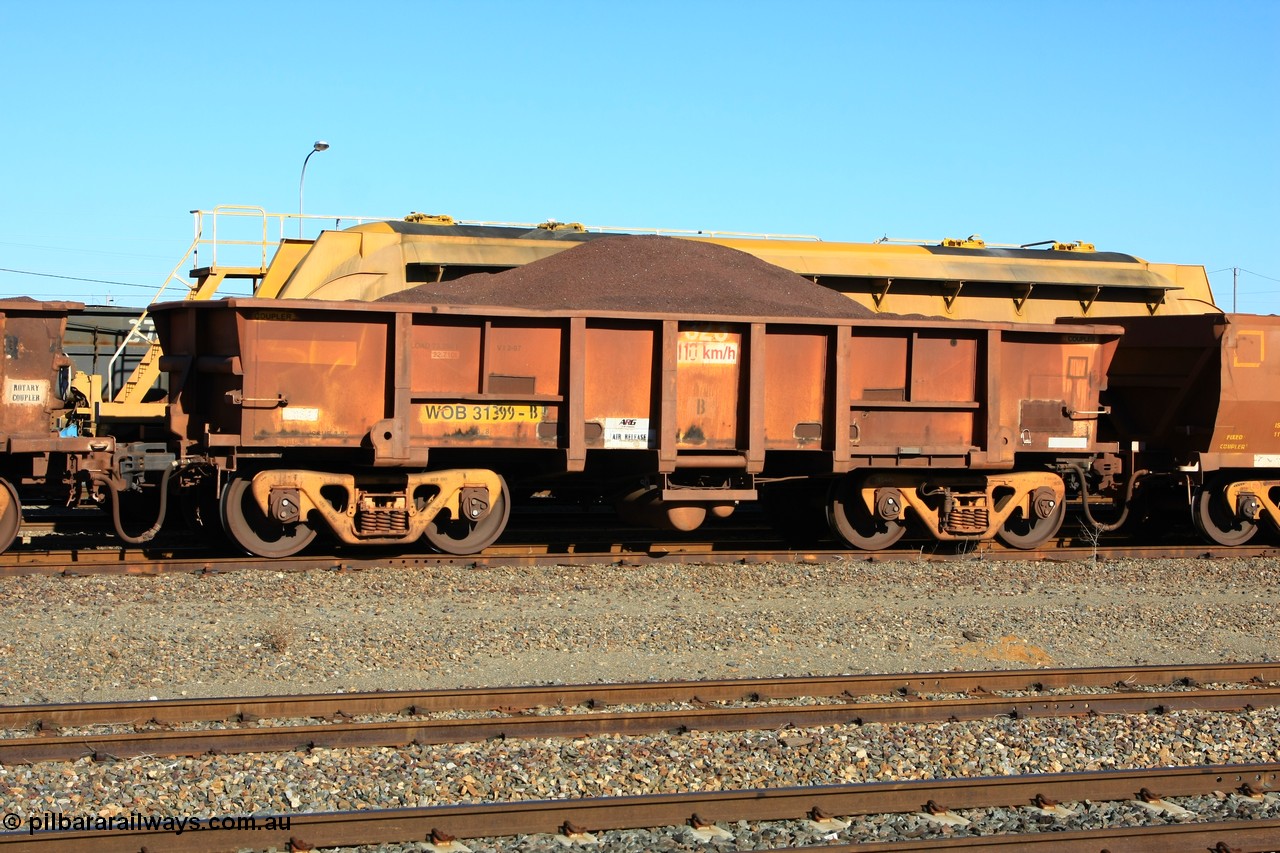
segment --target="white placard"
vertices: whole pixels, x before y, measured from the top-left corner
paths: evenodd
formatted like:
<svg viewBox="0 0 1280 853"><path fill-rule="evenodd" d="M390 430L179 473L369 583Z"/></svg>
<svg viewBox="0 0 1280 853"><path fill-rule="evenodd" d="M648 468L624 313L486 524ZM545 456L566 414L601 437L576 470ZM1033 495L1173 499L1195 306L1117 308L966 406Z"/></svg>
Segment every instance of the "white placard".
<svg viewBox="0 0 1280 853"><path fill-rule="evenodd" d="M9 404L20 405L44 405L48 400L50 385L49 380L11 379L6 380L6 399Z"/></svg>
<svg viewBox="0 0 1280 853"><path fill-rule="evenodd" d="M654 445L654 437L649 427L649 418L604 418L603 446L610 448L646 449Z"/></svg>

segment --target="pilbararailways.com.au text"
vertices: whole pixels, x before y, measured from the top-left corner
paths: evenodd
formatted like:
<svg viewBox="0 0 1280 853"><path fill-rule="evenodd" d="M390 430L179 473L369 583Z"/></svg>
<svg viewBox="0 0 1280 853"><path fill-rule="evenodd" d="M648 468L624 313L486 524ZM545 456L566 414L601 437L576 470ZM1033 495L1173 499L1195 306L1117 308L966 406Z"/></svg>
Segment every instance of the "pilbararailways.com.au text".
<svg viewBox="0 0 1280 853"><path fill-rule="evenodd" d="M16 831L25 827L29 835L49 832L94 831L168 832L179 835L185 832L217 830L289 830L291 826L291 815L252 816L248 815L217 817L147 815L136 813L107 815L43 812L23 817L14 813L4 814L0 822L5 830Z"/></svg>

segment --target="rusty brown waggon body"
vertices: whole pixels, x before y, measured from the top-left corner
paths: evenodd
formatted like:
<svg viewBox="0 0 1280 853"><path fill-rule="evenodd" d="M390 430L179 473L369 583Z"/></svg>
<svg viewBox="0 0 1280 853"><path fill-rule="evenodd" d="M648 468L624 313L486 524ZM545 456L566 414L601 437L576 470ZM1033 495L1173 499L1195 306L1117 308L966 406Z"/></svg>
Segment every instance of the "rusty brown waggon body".
<svg viewBox="0 0 1280 853"><path fill-rule="evenodd" d="M480 550L502 532L515 494L564 488L618 500L630 519L689 530L779 486L800 484L821 499L814 511L851 545L880 549L898 540L909 509L937 539L1000 538L1019 547L1037 546L1058 531L1065 506L1064 466L1115 448L1098 442L1099 394L1121 330L1114 326L973 323L942 320L718 316L628 312L538 311L502 307L235 299L214 303L172 303L153 310L172 387L169 419L185 456L207 466L221 493L224 522L234 538L254 553L278 556L304 547L321 527L350 544L411 543L424 536L436 549L459 553Z"/></svg>

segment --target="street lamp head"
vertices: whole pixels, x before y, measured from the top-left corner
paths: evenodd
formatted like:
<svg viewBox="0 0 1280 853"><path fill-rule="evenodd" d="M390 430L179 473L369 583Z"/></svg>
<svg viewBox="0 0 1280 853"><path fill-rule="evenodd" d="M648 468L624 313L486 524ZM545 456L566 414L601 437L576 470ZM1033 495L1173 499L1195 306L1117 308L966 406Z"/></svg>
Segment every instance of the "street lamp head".
<svg viewBox="0 0 1280 853"><path fill-rule="evenodd" d="M303 188L305 180L306 167L311 156L315 153L327 150L331 146L326 141L318 140L313 143L313 148L304 159L299 184L299 207L298 224L299 238L301 239L303 231Z"/></svg>

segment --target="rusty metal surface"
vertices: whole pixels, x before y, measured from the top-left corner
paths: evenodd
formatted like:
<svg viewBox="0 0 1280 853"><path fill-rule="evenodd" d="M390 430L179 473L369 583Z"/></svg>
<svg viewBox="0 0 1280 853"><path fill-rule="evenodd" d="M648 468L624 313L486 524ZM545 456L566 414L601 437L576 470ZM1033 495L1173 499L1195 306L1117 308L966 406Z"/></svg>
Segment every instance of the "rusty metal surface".
<svg viewBox="0 0 1280 853"><path fill-rule="evenodd" d="M574 460L590 449L657 449L661 471L675 470L680 453L709 450L742 453L749 472L764 464L764 449L827 450L829 471L846 470L851 458L874 457L881 465L946 453L962 466L972 450L987 465L1011 465L1015 451L1092 451L1096 418L1072 413L1097 413L1097 397L1118 330L1114 327L987 327L933 321L869 320L853 325L786 317L698 319L481 308L367 305L231 300L213 305L173 304L155 309L161 338L174 370L196 362L179 388L175 427L194 439L208 423L214 443L256 448L326 447L355 449L372 440L375 457L400 458L379 446L376 431L407 437L414 460L438 449L559 448ZM190 380L214 354L238 359L244 375L231 388ZM239 335L211 351L212 329L229 329L232 314ZM852 406L853 429L825 396L827 389ZM404 335L412 357L388 359Z"/></svg>
<svg viewBox="0 0 1280 853"><path fill-rule="evenodd" d="M52 426L51 413L64 407L58 393L58 373L60 368L70 368L72 361L63 352L63 338L69 313L83 308L83 304L66 302L41 302L23 299L0 300L0 330L4 350L0 368L0 437L38 439L50 442L44 449L51 449L56 439Z"/></svg>
<svg viewBox="0 0 1280 853"><path fill-rule="evenodd" d="M1095 830L1085 830L894 842L868 842L857 844L836 844L819 848L824 853L925 853L940 850L972 850L976 851L1042 849L1060 853L1189 853L1263 853L1277 849L1277 839L1280 835L1280 820L1242 820L1211 823L1137 827L1119 827ZM798 853L802 850L813 851L813 847L800 848L776 848L776 853Z"/></svg>
<svg viewBox="0 0 1280 853"><path fill-rule="evenodd" d="M929 469L1008 471L1015 468L1043 472L1033 488L1055 497L1046 524L1035 525L1030 488L964 483L964 522L925 525L938 538L990 539L997 534L1021 548L1033 548L1057 530L1065 491L1058 473L1043 473L1047 455L1083 455L1115 448L1098 442L1099 395L1120 328L1111 326L973 324L931 320L855 319L836 314L705 317L633 311L545 310L429 303L342 304L234 298L217 304L176 303L153 309L172 382L171 425L197 457L239 477L340 467L357 475L346 497L303 517L280 518L274 508L284 497L255 487L235 539L253 554L286 558L308 543L282 534L321 518L347 543L363 539L340 523L373 468L495 469L494 476L539 487L555 474L583 474L569 486L602 503L626 499L639 523L691 531L713 512L722 516L759 497L756 478L835 477L858 467L912 469L905 489L924 484ZM476 553L500 534L506 519L483 533L430 541L450 553ZM836 531L850 544L871 550L890 546L894 537L864 533L862 521L852 517ZM401 484L379 492L379 504L416 512L413 490ZM950 506L956 502L946 479L929 491ZM938 516L919 505L914 510L928 521ZM416 540L402 524L396 537Z"/></svg>
<svg viewBox="0 0 1280 853"><path fill-rule="evenodd" d="M1236 314L1208 314L1177 318L1117 318L1113 321L1125 328L1112 368L1105 400L1115 406L1107 428L1121 441L1142 441L1156 447L1167 448L1189 464L1199 457L1209 471L1221 467L1280 468L1280 417L1275 406L1280 382L1280 317Z"/></svg>
<svg viewBox="0 0 1280 853"><path fill-rule="evenodd" d="M996 716L1061 716L1239 710L1280 705L1280 689L1271 686L1242 689L1132 691L1136 684L1197 684L1201 682L1274 682L1280 675L1280 663L1230 665L917 674L457 690L398 693L212 699L78 705L0 707L0 726L13 731L37 726L40 736L0 739L0 763L130 757L146 754L176 755L478 741L496 737L575 737L608 733L636 734L675 730L741 730L815 726L981 719ZM57 735L57 728L107 723L160 726L203 720L295 719L320 716L337 721L324 725ZM613 704L711 703L786 699L797 697L841 696L840 704L697 707L692 709L607 712L593 710ZM352 717L373 714L424 715L441 712L499 710L502 716L455 720L402 720L359 723L344 722ZM1120 688L1109 693L997 696L994 691L1009 690L1038 693L1054 688L1085 685ZM551 705L592 708L590 712L525 716L520 710ZM921 693L974 692L963 699L915 699ZM896 694L904 698L888 702L848 701L876 694Z"/></svg>
<svg viewBox="0 0 1280 853"><path fill-rule="evenodd" d="M72 831L40 834L0 833L0 848L9 853L36 851L134 853L143 846L155 853L174 851L232 851L244 848L287 847L293 837L313 847L349 846L423 840L434 831L460 838L556 833L568 822L593 830L682 825L696 814L705 822L803 819L816 808L838 816L914 812L931 800L949 809L1003 807L1029 804L1038 794L1062 802L1132 799L1143 788L1152 788L1167 797L1198 795L1237 788L1248 782L1256 788L1274 788L1280 778L1280 764L1258 764L971 779L934 780L565 800L443 806L427 808L291 815L289 829L225 830L214 833L188 832L180 835L155 831ZM1255 824L1264 829L1280 825L1278 820Z"/></svg>

